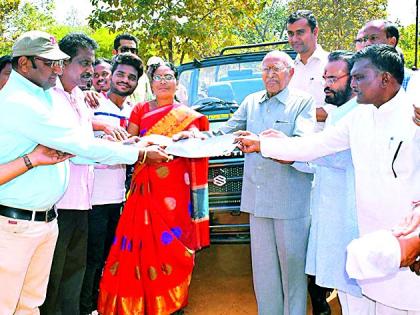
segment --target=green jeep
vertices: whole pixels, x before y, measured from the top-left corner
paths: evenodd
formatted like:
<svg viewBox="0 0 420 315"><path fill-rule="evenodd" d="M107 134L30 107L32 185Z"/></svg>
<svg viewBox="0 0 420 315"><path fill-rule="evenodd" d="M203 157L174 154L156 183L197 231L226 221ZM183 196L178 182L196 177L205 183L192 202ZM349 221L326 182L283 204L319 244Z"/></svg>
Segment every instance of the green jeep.
<svg viewBox="0 0 420 315"><path fill-rule="evenodd" d="M283 49L287 42L279 42L249 45L227 47L222 50L219 56L211 57L180 65L178 69L180 73L179 80L180 89L183 93L183 102L207 116L210 122L210 129L216 132L222 124L230 118L247 95L265 89L261 76L261 61L268 51L266 47L271 46L275 49L282 49L294 58L294 51ZM244 159L242 151L236 150L228 156L212 158L210 159L208 184L209 190L210 227L211 243L244 243L249 242L249 214L240 212L240 206ZM233 52L227 55L228 51Z"/></svg>

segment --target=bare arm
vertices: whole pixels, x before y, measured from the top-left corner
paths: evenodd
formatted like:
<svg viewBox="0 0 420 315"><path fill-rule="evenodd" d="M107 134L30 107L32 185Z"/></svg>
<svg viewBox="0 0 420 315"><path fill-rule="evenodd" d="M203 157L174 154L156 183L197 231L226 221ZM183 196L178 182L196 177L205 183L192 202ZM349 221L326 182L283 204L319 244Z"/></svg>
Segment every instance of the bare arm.
<svg viewBox="0 0 420 315"><path fill-rule="evenodd" d="M58 163L63 161L71 157L72 155L54 150L41 145L38 145L31 153L27 154L30 164L34 167L41 165L49 165ZM4 164L0 164L0 185L4 184L28 171L31 168L26 165L23 156Z"/></svg>
<svg viewBox="0 0 420 315"><path fill-rule="evenodd" d="M130 121L127 129L127 130L130 135L135 136L139 136L139 126L131 122Z"/></svg>

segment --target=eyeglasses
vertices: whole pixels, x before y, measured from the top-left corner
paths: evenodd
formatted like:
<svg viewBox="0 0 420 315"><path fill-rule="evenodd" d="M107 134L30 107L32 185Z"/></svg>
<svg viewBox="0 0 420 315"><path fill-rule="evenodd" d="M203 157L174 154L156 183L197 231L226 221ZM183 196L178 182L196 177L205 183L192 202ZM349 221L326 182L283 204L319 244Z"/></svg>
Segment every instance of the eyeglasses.
<svg viewBox="0 0 420 315"><path fill-rule="evenodd" d="M170 81L175 79L175 76L171 74L166 74L164 75L155 75L152 77L153 81L159 82L163 80L166 81Z"/></svg>
<svg viewBox="0 0 420 315"><path fill-rule="evenodd" d="M262 68L262 71L269 74L270 70L274 72L275 73L279 73L285 70L290 68L290 66L276 65L272 67L266 67Z"/></svg>
<svg viewBox="0 0 420 315"><path fill-rule="evenodd" d="M137 54L138 50L138 49L133 47L121 46L119 49L120 53L123 53L130 52L134 54Z"/></svg>
<svg viewBox="0 0 420 315"><path fill-rule="evenodd" d="M35 56L33 58L37 60L39 60L44 63L44 65L48 66L52 69L58 67L63 68L64 66L64 60L51 60Z"/></svg>
<svg viewBox="0 0 420 315"><path fill-rule="evenodd" d="M335 83L339 80L345 77L349 76L349 74L348 73L338 77L334 76L323 76L322 78L323 84L327 84L331 85Z"/></svg>
<svg viewBox="0 0 420 315"><path fill-rule="evenodd" d="M369 34L371 35L367 35L360 38L355 39L354 41L355 45L357 43L359 44L364 43L368 41L375 42L379 37L379 35L377 34Z"/></svg>

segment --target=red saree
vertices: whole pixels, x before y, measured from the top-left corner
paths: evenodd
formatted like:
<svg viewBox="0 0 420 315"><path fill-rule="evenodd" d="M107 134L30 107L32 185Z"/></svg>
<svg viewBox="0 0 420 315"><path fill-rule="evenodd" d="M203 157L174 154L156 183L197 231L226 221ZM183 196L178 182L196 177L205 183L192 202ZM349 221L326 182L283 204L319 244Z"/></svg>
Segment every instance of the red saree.
<svg viewBox="0 0 420 315"><path fill-rule="evenodd" d="M194 159L176 158L171 162L154 165L136 165L128 198L117 228L115 238L103 272L98 303L98 312L103 315L142 315L169 314L185 306L188 299L188 291L194 264L194 250L209 245L207 181L208 159ZM202 130L208 130L208 122L205 117L185 106L177 104L164 106L149 112L149 103L136 105L130 120L140 127L140 136L154 134L169 136L194 126Z"/></svg>

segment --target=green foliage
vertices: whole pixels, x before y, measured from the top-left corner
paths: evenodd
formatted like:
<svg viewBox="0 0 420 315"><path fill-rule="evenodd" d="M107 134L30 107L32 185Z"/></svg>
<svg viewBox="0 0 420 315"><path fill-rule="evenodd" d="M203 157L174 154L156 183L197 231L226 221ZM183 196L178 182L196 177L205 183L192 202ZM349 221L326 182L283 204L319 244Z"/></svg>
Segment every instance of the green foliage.
<svg viewBox="0 0 420 315"><path fill-rule="evenodd" d="M280 0L271 0L266 3L262 11L249 19L249 24L253 26L242 31L234 29L241 39L248 44L277 41L281 39L284 32L287 15L287 6Z"/></svg>
<svg viewBox="0 0 420 315"><path fill-rule="evenodd" d="M414 66L415 56L415 33L416 29L415 24L413 24L408 26L400 28L400 39L398 45L402 50L404 55L405 61L407 67L410 68ZM420 53L418 50L417 55L417 63L418 61L417 67L419 67L420 57ZM419 50L420 48L420 42L419 44Z"/></svg>
<svg viewBox="0 0 420 315"><path fill-rule="evenodd" d="M93 28L108 27L117 32L129 32L135 34L140 40L139 46L140 54L145 60L152 55L158 55L174 62L182 62L188 59L197 58L217 53L221 47L240 43L240 37L232 31L233 27L240 31L252 27L249 18L262 10L264 3L256 0L243 1L239 0L109 0L91 0L92 5L96 8L90 17L90 24Z"/></svg>
<svg viewBox="0 0 420 315"><path fill-rule="evenodd" d="M99 57L111 59L112 57L113 41L116 35L105 28L101 28L93 31L90 27L86 26L81 26L59 25L54 25L46 31L53 35L59 40L69 33L74 32L82 32L93 38L98 44L100 48L95 52L96 57L100 58Z"/></svg>
<svg viewBox="0 0 420 315"><path fill-rule="evenodd" d="M291 0L288 4L289 14L299 9L311 9L317 18L319 25L319 42L326 50L330 51L338 49L343 49L354 50L354 40L359 29L369 20L386 18L387 0L319 0L315 1L299 0Z"/></svg>
<svg viewBox="0 0 420 315"><path fill-rule="evenodd" d="M21 0L0 0L0 53L1 55L9 53L10 48L13 42L12 36L8 30L11 24L11 20L17 11Z"/></svg>
<svg viewBox="0 0 420 315"><path fill-rule="evenodd" d="M49 0L40 1L34 4L27 2L20 3L20 0L3 0L0 3L0 20L1 24L0 51L1 54L9 54L16 38L22 33L31 30L40 30L47 31L49 27L55 23L52 13L53 7L54 9L53 1Z"/></svg>

